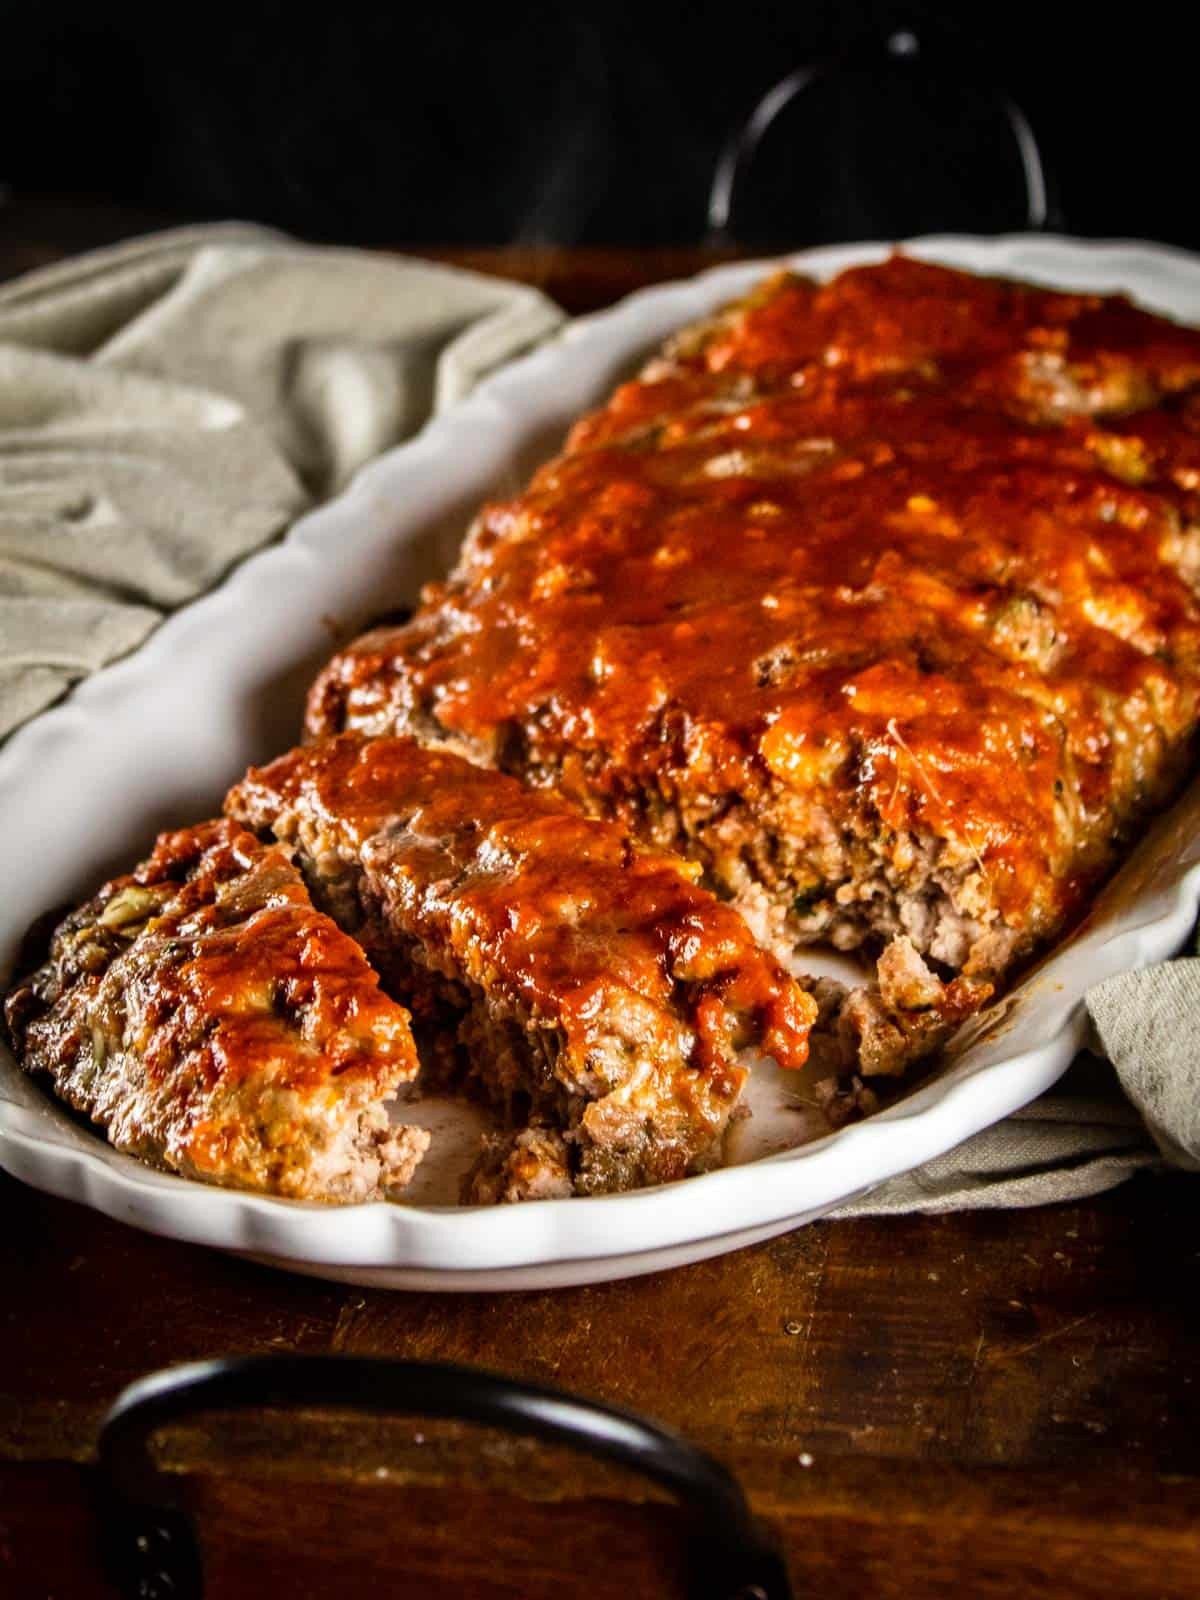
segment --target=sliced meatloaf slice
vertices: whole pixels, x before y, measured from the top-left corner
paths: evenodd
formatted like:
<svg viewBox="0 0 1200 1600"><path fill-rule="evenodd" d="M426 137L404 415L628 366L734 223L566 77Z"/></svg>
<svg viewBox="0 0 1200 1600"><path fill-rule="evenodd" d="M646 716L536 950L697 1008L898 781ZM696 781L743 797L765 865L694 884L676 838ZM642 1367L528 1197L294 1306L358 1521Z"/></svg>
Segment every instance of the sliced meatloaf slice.
<svg viewBox="0 0 1200 1600"><path fill-rule="evenodd" d="M383 994L361 950L314 906L284 846L263 844L235 822L223 819L160 837L151 856L130 875L110 882L56 928L46 961L9 994L5 1013L14 1048L26 1070L48 1076L58 1096L100 1125L117 1148L191 1178L305 1200L348 1202L381 1198L407 1184L429 1141L424 1129L390 1125L387 1104L418 1069L407 1011Z"/></svg>
<svg viewBox="0 0 1200 1600"><path fill-rule="evenodd" d="M697 869L680 859L641 852L616 825L585 818L545 792L528 790L514 779L406 739L344 736L297 750L246 776L226 800L234 818L293 847L317 898L365 945L388 985L453 1048L452 1073L468 1076L504 1113L516 1139L490 1148L469 1193L476 1200L617 1190L681 1177L715 1160L747 1073L738 1052L755 1047L789 1068L803 1064L816 1004L753 940L739 915L696 885Z"/></svg>

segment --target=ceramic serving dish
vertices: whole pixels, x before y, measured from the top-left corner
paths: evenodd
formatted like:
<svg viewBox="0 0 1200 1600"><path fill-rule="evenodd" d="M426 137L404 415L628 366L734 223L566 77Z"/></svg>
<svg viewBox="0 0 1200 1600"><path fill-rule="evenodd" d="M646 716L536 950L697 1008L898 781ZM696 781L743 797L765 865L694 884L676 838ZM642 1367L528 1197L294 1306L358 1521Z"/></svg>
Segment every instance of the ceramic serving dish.
<svg viewBox="0 0 1200 1600"><path fill-rule="evenodd" d="M804 1105L804 1085L766 1065L754 1083L753 1115L734 1140L733 1163L713 1173L638 1193L481 1209L452 1205L454 1166L467 1158L474 1113L444 1102L427 1105L442 1151L405 1203L321 1208L226 1191L156 1172L115 1151L0 1056L0 1164L19 1179L163 1235L253 1255L299 1271L377 1286L477 1289L544 1287L642 1273L733 1249L804 1223L895 1174L914 1168L1030 1101L1063 1073L1084 1036L1083 994L1101 978L1167 957L1181 946L1200 904L1200 783L1146 837L1080 929L958 1043L943 1065L902 1100L860 1124L821 1135ZM411 442L376 461L341 497L300 521L283 543L246 562L217 591L168 620L138 653L88 680L62 704L21 729L0 752L0 970L8 970L25 927L48 907L82 897L144 850L157 830L210 815L240 771L296 742L305 685L334 646L371 618L413 599L421 582L447 569L471 513L487 496L515 490L582 411L596 403L667 334L744 291L770 264L733 265L635 295L612 310L578 321L546 347L506 368ZM1149 245L1018 236L995 239L927 238L905 247L927 259L1069 287L1127 291L1151 308L1200 323L1200 259ZM883 254L882 245L808 251L791 260L819 277Z"/></svg>

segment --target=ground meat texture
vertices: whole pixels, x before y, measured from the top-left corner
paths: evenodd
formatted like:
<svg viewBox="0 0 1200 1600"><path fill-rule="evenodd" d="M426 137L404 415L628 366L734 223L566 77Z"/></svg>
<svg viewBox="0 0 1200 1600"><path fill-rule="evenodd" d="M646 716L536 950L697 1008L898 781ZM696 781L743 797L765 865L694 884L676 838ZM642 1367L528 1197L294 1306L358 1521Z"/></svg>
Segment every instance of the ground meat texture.
<svg viewBox="0 0 1200 1600"><path fill-rule="evenodd" d="M940 980L971 979L976 1004L1075 919L1149 813L1166 802L1189 766L1200 705L1200 335L1113 297L1058 293L895 258L818 285L785 273L678 340L574 432L519 496L483 509L448 580L429 588L410 623L370 634L332 660L310 693L308 731L410 732L521 776L700 864L710 887L739 904L782 957L815 940L876 953L903 939ZM860 1006L860 1038L883 1038ZM944 1004L947 1020L960 1012L961 989ZM913 1040L934 1035L927 1010Z"/></svg>
<svg viewBox="0 0 1200 1600"><path fill-rule="evenodd" d="M48 1076L58 1096L100 1125L117 1148L191 1178L305 1200L347 1202L382 1198L408 1183L429 1141L424 1129L391 1125L386 1106L419 1067L407 1011L384 994L362 951L313 905L286 848L263 844L236 823L220 820L160 837L152 855L129 876L112 881L56 928L45 963L15 986L6 1003L6 1019L15 1050L27 1071Z"/></svg>
<svg viewBox="0 0 1200 1600"><path fill-rule="evenodd" d="M790 1068L803 1065L816 1004L754 941L738 914L696 885L697 868L685 861L643 851L616 825L585 818L555 797L445 751L429 750L408 739L341 736L290 753L248 777L231 792L226 807L238 820L295 848L315 893L364 944L390 986L442 1044L443 1070L476 1085L526 1137L504 1149L490 1148L471 1188L476 1199L617 1190L681 1177L714 1160L747 1074L738 1053L755 1048Z"/></svg>
<svg viewBox="0 0 1200 1600"><path fill-rule="evenodd" d="M487 1136L479 1159L467 1180L463 1197L466 1202L477 1204L510 1203L531 1199L566 1198L574 1192L571 1174L571 1152L567 1141L559 1131L541 1127L528 1127L512 1133Z"/></svg>

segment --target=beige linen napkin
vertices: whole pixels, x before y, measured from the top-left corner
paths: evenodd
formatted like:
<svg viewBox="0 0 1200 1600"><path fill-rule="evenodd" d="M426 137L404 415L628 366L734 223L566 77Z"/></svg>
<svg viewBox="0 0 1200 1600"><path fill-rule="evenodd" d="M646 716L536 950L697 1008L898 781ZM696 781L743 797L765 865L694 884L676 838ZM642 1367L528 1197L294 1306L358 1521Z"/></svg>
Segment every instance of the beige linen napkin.
<svg viewBox="0 0 1200 1600"><path fill-rule="evenodd" d="M840 1217L918 1212L937 1213L969 1209L1028 1207L1082 1199L1113 1187L1140 1170L1161 1168L1163 1163L1136 1110L1121 1095L1107 1063L1085 1055L1075 1063L1055 1093L1046 1095L930 1162L889 1181L832 1213Z"/></svg>
<svg viewBox="0 0 1200 1600"><path fill-rule="evenodd" d="M232 225L175 231L51 267L0 287L0 736L59 697L73 682L138 645L167 611L210 589L239 559L282 533L303 509L339 490L365 461L416 431L430 414L465 393L485 371L548 334L563 320L557 308L531 288L427 264L349 251L306 248L264 228Z"/></svg>
<svg viewBox="0 0 1200 1600"><path fill-rule="evenodd" d="M1107 1061L1085 1054L1073 1066L1057 1090L924 1166L887 1183L835 1213L841 1216L1037 1205L1085 1197L1111 1188L1139 1170L1200 1169L1200 957L1191 954L1107 979L1086 996L1096 1049Z"/></svg>
<svg viewBox="0 0 1200 1600"><path fill-rule="evenodd" d="M1142 1118L1159 1151L1170 1165L1200 1172L1200 1039L1196 1023L1200 1015L1200 958L1190 956L1109 979L1088 993L1088 1007L1101 1048L1112 1063L1124 1093Z"/></svg>
<svg viewBox="0 0 1200 1600"><path fill-rule="evenodd" d="M167 611L211 588L238 559L280 534L302 509L338 490L364 461L418 429L429 414L467 392L486 371L552 332L562 315L536 291L412 261L303 247L269 230L233 225L167 233L50 268L0 288L0 735L53 701L73 682L139 644ZM1200 1068L1192 1019L1200 1015L1200 960L1188 959L1108 981L1089 997L1098 1042L1117 1068L1083 1057L1053 1095L842 1209L841 1215L1031 1205L1089 1196L1163 1160L1200 1166Z"/></svg>

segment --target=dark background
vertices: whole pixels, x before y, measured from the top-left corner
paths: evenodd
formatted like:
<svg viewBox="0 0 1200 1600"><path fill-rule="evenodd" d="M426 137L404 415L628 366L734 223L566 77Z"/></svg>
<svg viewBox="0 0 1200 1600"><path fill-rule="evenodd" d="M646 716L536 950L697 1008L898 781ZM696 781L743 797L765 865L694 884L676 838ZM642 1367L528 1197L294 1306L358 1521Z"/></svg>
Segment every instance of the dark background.
<svg viewBox="0 0 1200 1600"><path fill-rule="evenodd" d="M238 216L272 222L314 239L362 243L693 244L705 238L709 186L719 152L772 85L805 63L882 41L897 27L912 27L923 44L918 63L844 69L792 103L774 124L738 197L732 231L737 242L790 244L947 228L993 231L1025 223L1020 167L995 87L1002 86L1028 114L1060 193L1062 225L1078 234L1139 236L1200 246L1194 174L1198 124L1196 56L1182 26L1189 11L1152 2L1115 10L1043 3L738 5L476 6L441 0L418 7L353 5L130 8L116 12L47 2L0 5L0 181L17 203L27 194L59 193L185 219Z"/></svg>

